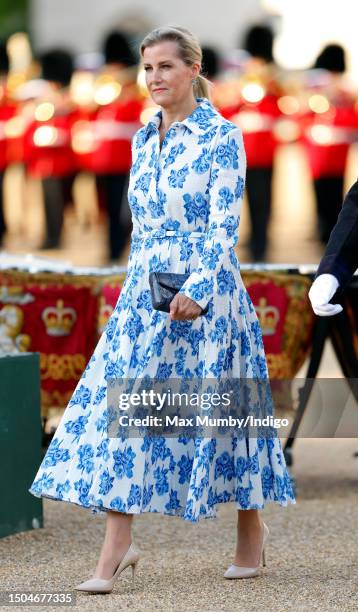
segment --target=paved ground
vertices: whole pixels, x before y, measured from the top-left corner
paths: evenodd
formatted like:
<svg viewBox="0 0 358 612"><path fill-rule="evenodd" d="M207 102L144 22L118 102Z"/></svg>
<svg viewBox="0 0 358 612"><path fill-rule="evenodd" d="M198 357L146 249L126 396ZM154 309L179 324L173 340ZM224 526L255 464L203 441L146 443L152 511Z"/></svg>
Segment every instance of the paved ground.
<svg viewBox="0 0 358 612"><path fill-rule="evenodd" d="M358 447L358 439L302 439L297 441L295 449L295 463L291 471L296 480L298 503L285 509L270 503L262 513L271 531L267 546L267 566L260 577L246 580L228 581L222 578L222 574L231 562L234 549L236 514L234 504L221 504L217 519L205 520L197 525L188 524L179 518L148 514L134 518L133 536L141 554L135 585L132 589L130 568L122 575L110 595L77 594L76 610L184 611L234 611L253 612L260 609L272 611L358 611L358 565L357 544L358 506L358 460L351 456ZM45 528L0 539L2 590L22 590L71 591L74 585L88 577L95 566L104 533L105 519L71 504L44 500Z"/></svg>

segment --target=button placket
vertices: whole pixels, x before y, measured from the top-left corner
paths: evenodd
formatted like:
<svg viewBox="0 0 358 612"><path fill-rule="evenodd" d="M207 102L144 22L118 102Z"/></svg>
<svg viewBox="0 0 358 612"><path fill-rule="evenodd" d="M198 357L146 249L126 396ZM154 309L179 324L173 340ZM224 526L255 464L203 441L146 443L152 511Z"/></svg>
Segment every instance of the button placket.
<svg viewBox="0 0 358 612"><path fill-rule="evenodd" d="M157 196L157 191L159 183L160 178L162 173L162 169L161 165L162 155L163 149L165 145L165 137L162 144L162 146L160 146L160 135L158 130L158 148L157 146L158 153L156 158L155 171L156 194Z"/></svg>
<svg viewBox="0 0 358 612"><path fill-rule="evenodd" d="M154 180L151 183L149 196L150 195L154 201L158 201L158 195L159 183L163 173L163 167L167 152L166 149L171 139L174 126L178 127L178 124L175 123L170 126L166 133L161 146L160 145L160 136L158 127L156 130L156 154L153 171L153 176Z"/></svg>
<svg viewBox="0 0 358 612"><path fill-rule="evenodd" d="M152 162L148 168L151 172L152 177L150 183L149 191L147 196L149 201L151 199L156 202L157 198L157 186L159 178L158 175L158 169L160 153L159 138L159 131L156 127L155 132L155 157L153 156L153 152L152 145L154 144L152 140L151 146L150 144L151 148L150 158ZM149 216L150 218L150 214L149 212ZM149 217L149 221L151 220Z"/></svg>
<svg viewBox="0 0 358 612"><path fill-rule="evenodd" d="M165 150L169 141L170 141L172 125L167 131L160 147L160 140L159 129L158 132L158 155L156 159L155 177L156 191L156 197L158 197L159 182L162 175L163 169L163 161L165 157Z"/></svg>

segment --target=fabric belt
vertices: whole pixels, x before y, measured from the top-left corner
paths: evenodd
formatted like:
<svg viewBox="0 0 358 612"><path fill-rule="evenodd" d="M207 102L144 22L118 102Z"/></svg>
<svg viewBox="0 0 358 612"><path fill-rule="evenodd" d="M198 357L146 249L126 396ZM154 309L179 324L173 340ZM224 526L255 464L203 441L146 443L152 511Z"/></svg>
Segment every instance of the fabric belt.
<svg viewBox="0 0 358 612"><path fill-rule="evenodd" d="M154 229L149 231L140 231L135 233L134 236L138 238L166 238L174 236L177 237L200 238L205 237L205 232L197 231L184 231L174 230L158 229Z"/></svg>

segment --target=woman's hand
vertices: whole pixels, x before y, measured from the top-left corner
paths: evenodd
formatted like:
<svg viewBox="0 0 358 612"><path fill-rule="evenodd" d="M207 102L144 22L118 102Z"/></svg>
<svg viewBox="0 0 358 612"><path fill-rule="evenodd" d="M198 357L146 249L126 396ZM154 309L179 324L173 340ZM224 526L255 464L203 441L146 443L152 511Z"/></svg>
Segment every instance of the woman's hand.
<svg viewBox="0 0 358 612"><path fill-rule="evenodd" d="M194 320L202 313L202 308L193 300L182 294L177 293L173 299L170 304L170 315L172 320Z"/></svg>

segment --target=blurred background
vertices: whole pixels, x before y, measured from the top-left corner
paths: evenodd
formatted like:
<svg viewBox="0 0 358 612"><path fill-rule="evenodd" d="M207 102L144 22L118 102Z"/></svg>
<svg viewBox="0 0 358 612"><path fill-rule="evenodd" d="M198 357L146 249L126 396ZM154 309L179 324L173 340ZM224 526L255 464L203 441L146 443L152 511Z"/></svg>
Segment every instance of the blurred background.
<svg viewBox="0 0 358 612"><path fill-rule="evenodd" d="M212 100L223 115L243 128L248 165L245 200L242 213L238 251L239 261L297 264L318 262L340 210L344 193L357 178L358 90L358 47L353 3L343 0L338 4L330 0L226 0L212 4L199 0L194 5L187 0L175 5L160 0L144 3L126 0L62 0L59 4L48 0L1 0L0 13L0 249L11 254L35 253L85 266L127 265L131 222L126 192L130 162L130 144L133 134L157 110L147 96L137 48L145 34L158 25L184 25L199 37L204 51L203 73L213 82Z"/></svg>

